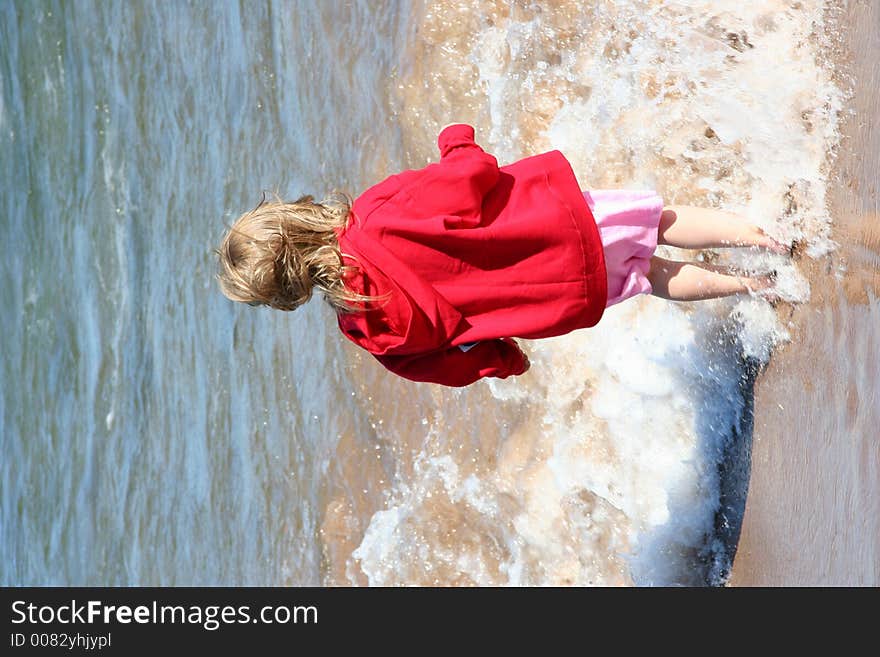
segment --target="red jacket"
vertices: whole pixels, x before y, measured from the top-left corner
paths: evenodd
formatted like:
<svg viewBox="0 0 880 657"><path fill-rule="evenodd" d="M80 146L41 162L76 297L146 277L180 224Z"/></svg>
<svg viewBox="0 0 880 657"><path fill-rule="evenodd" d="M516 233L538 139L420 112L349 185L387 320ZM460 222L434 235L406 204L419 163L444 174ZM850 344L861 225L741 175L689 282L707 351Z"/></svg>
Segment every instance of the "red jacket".
<svg viewBox="0 0 880 657"><path fill-rule="evenodd" d="M386 368L406 378L455 386L467 385L484 376L504 377L523 373L526 360L512 337L531 339L555 336L598 323L606 304L606 270L598 230L569 163L558 150L501 166L475 143L473 127L457 123L439 134L440 161L420 170L411 170L392 176L364 192L353 204L353 220L338 233L342 254L353 257L359 271L345 280L349 288L366 295L390 294L387 301L370 305L371 311L338 314L339 327L348 338L374 355Z"/></svg>

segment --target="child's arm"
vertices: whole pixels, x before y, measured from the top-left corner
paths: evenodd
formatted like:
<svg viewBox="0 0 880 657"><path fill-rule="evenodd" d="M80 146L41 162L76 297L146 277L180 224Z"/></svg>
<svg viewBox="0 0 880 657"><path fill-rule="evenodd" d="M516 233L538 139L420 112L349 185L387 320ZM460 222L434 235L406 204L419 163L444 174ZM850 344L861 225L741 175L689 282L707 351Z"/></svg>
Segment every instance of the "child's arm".
<svg viewBox="0 0 880 657"><path fill-rule="evenodd" d="M417 195L419 204L427 214L444 215L448 217L444 223L449 228L468 228L480 225L484 196L498 184L500 172L496 158L483 150L474 140L474 128L466 124L451 124L443 129L438 137L438 146L440 153L440 161L426 168L425 173L418 181L419 187L412 192Z"/></svg>
<svg viewBox="0 0 880 657"><path fill-rule="evenodd" d="M497 170L497 161L495 157L485 152L475 141L475 131L472 126L462 123L453 123L444 127L438 135L438 146L442 162L452 156L460 160L462 156L476 159L491 165Z"/></svg>
<svg viewBox="0 0 880 657"><path fill-rule="evenodd" d="M529 361L512 338L481 341L466 351L456 346L441 351L424 354L393 356L375 356L386 368L403 377L413 381L437 383L443 385L459 387L468 385L484 377L492 377L505 378L512 375L520 375L529 369Z"/></svg>

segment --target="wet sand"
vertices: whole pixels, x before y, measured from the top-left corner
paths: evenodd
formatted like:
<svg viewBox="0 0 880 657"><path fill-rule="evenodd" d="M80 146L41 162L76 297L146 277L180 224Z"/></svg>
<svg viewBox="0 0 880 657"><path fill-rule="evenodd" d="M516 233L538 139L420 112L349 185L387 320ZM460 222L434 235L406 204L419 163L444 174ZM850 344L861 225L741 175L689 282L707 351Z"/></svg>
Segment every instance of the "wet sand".
<svg viewBox="0 0 880 657"><path fill-rule="evenodd" d="M843 15L842 69L855 77L855 92L850 104L855 113L844 120L844 133L829 201L834 222L832 237L841 247L824 259L812 260L804 256L799 265L812 283L811 303L793 308L780 306L781 317L791 322L792 341L776 352L755 383L754 427L749 490L739 544L729 583L736 586L880 585L880 283L880 139L878 90L880 79L880 4L869 1L848 2Z"/></svg>

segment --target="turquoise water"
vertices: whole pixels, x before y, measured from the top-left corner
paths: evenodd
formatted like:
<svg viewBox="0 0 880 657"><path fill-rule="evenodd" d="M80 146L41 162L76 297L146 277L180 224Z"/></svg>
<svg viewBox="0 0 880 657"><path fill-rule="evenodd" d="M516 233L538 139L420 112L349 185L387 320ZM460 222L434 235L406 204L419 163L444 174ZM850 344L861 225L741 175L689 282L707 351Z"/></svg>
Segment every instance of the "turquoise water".
<svg viewBox="0 0 880 657"><path fill-rule="evenodd" d="M362 137L381 98L378 80L391 64L397 11L378 16L364 3L352 3L343 22L333 16L332 41L327 41L328 17L314 7L287 4L1 2L0 7L0 146L2 262L2 463L0 479L0 584L235 584L318 583L320 554L316 534L319 482L337 435L328 400L348 386L331 365L339 356L339 344L325 340L328 310L315 303L291 322L289 317L234 308L215 290L213 249L232 213L255 205L263 188L290 194L322 187L323 174L348 185L356 182ZM357 41L355 28L360 23L383 30L385 38ZM345 110L346 122L327 119Z"/></svg>

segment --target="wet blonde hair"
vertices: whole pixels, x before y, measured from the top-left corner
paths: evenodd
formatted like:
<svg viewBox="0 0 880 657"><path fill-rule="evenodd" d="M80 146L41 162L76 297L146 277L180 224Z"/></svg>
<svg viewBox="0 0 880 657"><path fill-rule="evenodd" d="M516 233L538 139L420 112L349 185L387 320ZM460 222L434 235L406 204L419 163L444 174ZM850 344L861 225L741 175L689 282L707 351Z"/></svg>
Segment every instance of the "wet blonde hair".
<svg viewBox="0 0 880 657"><path fill-rule="evenodd" d="M217 251L220 267L218 278L222 292L229 299L254 305L267 305L280 310L290 311L307 302L311 298L314 287L320 290L329 304L339 311L349 312L364 309L360 304L378 299L358 294L346 288L342 279L353 267L344 264L335 231L346 226L351 217L351 200L347 195L335 193L318 204L312 196L304 196L292 202L284 202L277 198L267 202L265 195L256 208L240 216L229 229Z"/></svg>

